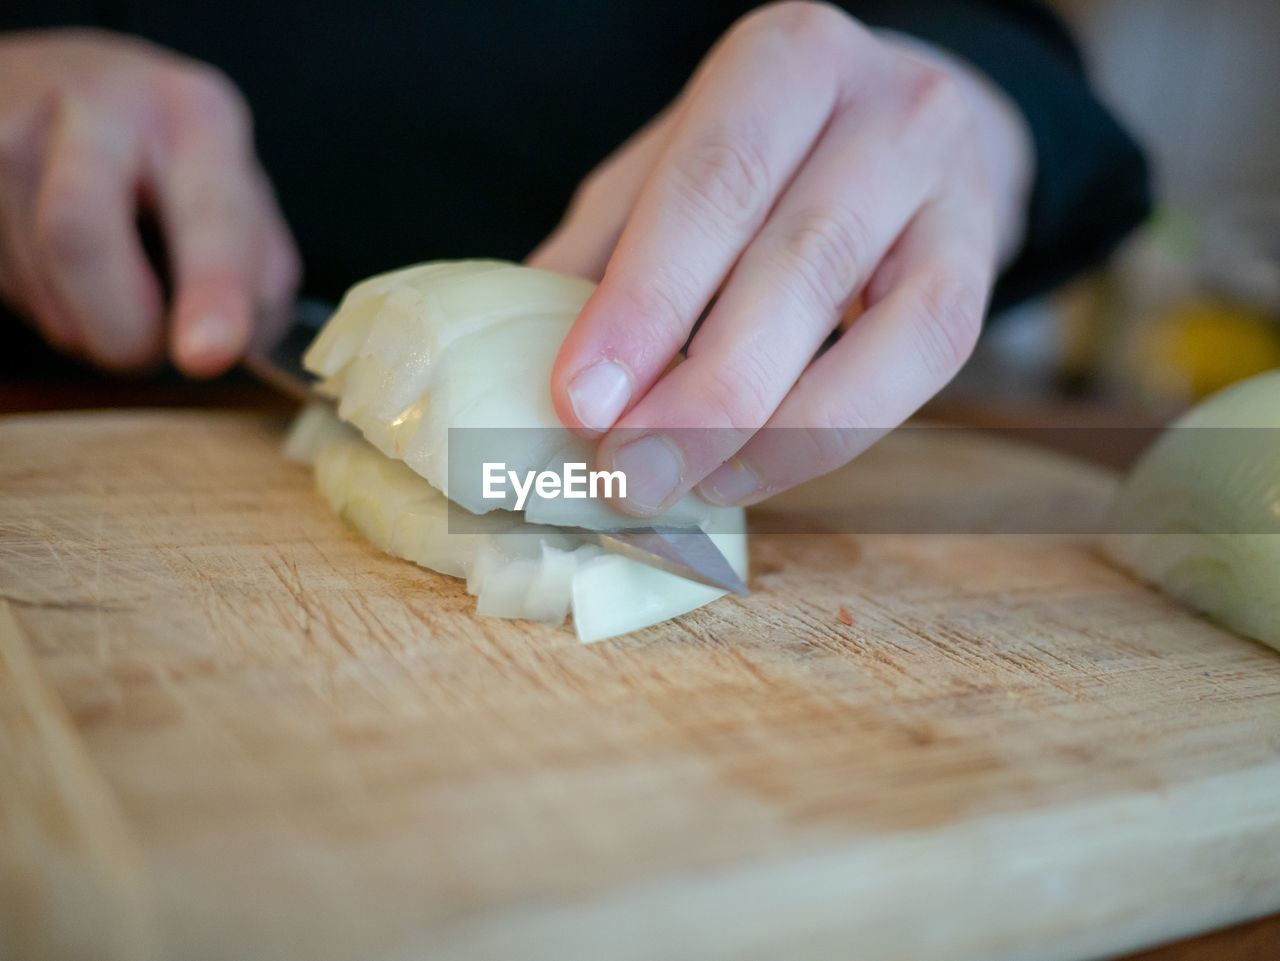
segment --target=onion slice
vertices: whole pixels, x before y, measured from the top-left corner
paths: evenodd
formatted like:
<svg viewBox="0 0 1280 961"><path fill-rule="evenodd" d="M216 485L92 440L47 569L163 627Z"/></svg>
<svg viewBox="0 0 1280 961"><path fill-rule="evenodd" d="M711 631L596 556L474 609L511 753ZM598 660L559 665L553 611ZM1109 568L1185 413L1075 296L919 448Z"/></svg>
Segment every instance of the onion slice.
<svg viewBox="0 0 1280 961"><path fill-rule="evenodd" d="M402 463L385 456L320 408L310 408L299 418L285 445L295 451L308 450L320 492L334 510L381 550L445 574L466 578L466 589L477 597L478 614L561 624L570 613L580 641L591 642L634 631L688 612L726 593L608 552L554 527L527 523L518 513L500 510L468 519L467 533L449 532L451 506L443 494ZM741 577L747 574L747 552L743 510L736 508L711 508L705 528ZM304 440L323 438L308 449Z"/></svg>
<svg viewBox="0 0 1280 961"><path fill-rule="evenodd" d="M464 578L480 614L561 624L570 614L580 640L593 641L637 630L709 603L724 592L604 551L563 528L617 529L635 525L702 526L742 578L748 572L743 510L714 508L692 493L661 515L640 522L618 512L601 499L532 496L518 513L512 484L503 498L484 497L484 464L498 462L521 478L546 470L564 475L566 463L594 466L594 444L567 431L556 416L548 390L553 363L564 338L595 286L587 281L499 261L459 261L417 265L370 278L352 287L304 357L306 367L321 378L320 390L336 401L336 415L322 406L302 412L285 445L289 456L313 464L318 488L333 509L382 550L445 574Z"/></svg>

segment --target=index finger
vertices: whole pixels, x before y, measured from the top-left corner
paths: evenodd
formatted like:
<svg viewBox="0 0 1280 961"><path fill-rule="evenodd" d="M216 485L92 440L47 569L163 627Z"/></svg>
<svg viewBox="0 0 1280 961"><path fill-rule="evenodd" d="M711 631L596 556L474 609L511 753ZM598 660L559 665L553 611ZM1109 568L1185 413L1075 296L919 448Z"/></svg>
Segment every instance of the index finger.
<svg viewBox="0 0 1280 961"><path fill-rule="evenodd" d="M687 339L696 320L767 215L772 204L801 163L835 107L839 72L837 57L814 56L812 51L832 49L829 41L815 37L830 30L832 13L780 16L776 9L744 19L714 51L692 82L668 144L638 198L601 283L580 314L559 353L552 377L552 397L562 422L583 432L605 431L652 386Z"/></svg>
<svg viewBox="0 0 1280 961"><path fill-rule="evenodd" d="M211 90L176 108L172 130L153 175L157 202L173 276L170 353L178 367L192 376L210 376L225 370L242 354L250 342L254 323L253 266L252 245L258 195L247 118L236 102L212 85Z"/></svg>

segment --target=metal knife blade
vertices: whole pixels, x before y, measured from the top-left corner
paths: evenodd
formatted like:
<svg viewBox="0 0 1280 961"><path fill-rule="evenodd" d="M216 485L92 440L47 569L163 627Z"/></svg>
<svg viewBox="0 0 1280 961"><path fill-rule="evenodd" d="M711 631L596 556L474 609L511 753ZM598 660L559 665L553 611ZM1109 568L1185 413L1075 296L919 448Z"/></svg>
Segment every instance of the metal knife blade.
<svg viewBox="0 0 1280 961"><path fill-rule="evenodd" d="M599 545L612 553L618 554L705 585L740 594L748 594L748 588L706 532L699 528L661 528L647 527L606 531L596 531L584 528L570 528L574 534Z"/></svg>
<svg viewBox="0 0 1280 961"><path fill-rule="evenodd" d="M748 593L746 586L709 536L699 528L661 528L649 527L603 531L569 527L563 528L614 553L709 586L740 594ZM251 353L242 363L245 369L268 385L301 402L332 401L316 393L314 377L303 367L302 358L307 348L332 314L334 308L326 302L303 298L295 306L293 323L279 343L268 351Z"/></svg>
<svg viewBox="0 0 1280 961"><path fill-rule="evenodd" d="M305 402L324 400L315 390L315 379L303 366L302 359L306 350L333 313L333 306L323 301L301 297L295 304L292 324L278 343L267 351L253 351L243 359L242 366L261 381L293 399Z"/></svg>

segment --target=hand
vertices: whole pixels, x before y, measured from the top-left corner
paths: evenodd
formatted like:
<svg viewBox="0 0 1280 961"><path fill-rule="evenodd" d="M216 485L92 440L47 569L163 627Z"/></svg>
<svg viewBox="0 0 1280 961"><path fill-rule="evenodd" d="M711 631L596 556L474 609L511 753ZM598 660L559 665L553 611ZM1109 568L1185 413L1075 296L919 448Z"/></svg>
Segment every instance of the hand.
<svg viewBox="0 0 1280 961"><path fill-rule="evenodd" d="M115 370L134 370L152 366L167 351L180 369L193 376L211 376L232 365L256 336L269 339L286 317L299 272L298 258L266 177L254 157L248 109L232 84L212 68L127 37L92 31L44 31L0 37L0 294L14 309L28 317L54 346ZM138 229L139 215L154 216L163 236L173 293L167 311L160 282L145 253Z"/></svg>
<svg viewBox="0 0 1280 961"><path fill-rule="evenodd" d="M552 396L561 421L583 435L599 435L598 464L628 474L628 500L618 506L640 516L664 509L694 486L713 504L748 504L841 465L915 410L953 376L974 347L997 268L1018 247L1032 161L1029 136L1015 107L981 75L916 41L871 33L846 14L823 3L791 2L761 8L739 22L718 42L678 99L584 181L561 226L529 259L536 266L603 279L566 338L553 373ZM671 366L699 316L715 298L682 363ZM814 354L844 317L847 329L822 357Z"/></svg>

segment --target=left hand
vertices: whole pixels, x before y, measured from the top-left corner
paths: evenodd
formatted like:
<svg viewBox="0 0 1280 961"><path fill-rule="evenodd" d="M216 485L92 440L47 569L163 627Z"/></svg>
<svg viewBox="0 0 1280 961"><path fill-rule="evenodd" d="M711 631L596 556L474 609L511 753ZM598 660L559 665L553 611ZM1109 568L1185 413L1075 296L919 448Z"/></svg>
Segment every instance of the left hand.
<svg viewBox="0 0 1280 961"><path fill-rule="evenodd" d="M552 395L561 421L584 436L599 436L598 465L628 476L628 499L617 506L641 517L664 509L694 487L711 503L745 505L842 465L920 406L954 375L974 347L998 266L1017 249L1032 162L1029 137L1018 111L990 82L962 64L917 42L872 33L835 6L794 0L755 10L724 35L675 102L585 180L559 229L529 258L535 266L602 279L561 348L553 375ZM816 350L843 319L853 321L831 349L815 360ZM703 310L713 304L681 364L671 366Z"/></svg>

